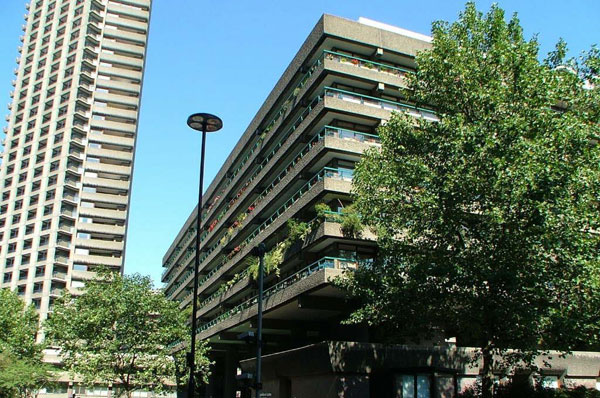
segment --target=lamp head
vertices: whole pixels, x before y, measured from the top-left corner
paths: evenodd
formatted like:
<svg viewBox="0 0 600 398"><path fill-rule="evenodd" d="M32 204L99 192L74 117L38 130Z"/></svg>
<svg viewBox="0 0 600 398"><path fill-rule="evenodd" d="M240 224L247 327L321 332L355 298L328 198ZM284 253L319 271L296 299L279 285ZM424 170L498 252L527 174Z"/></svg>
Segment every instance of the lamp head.
<svg viewBox="0 0 600 398"><path fill-rule="evenodd" d="M223 125L222 120L218 117L214 115L206 113L196 113L189 116L187 120L188 126L193 129L198 131L209 132L215 132L221 129Z"/></svg>

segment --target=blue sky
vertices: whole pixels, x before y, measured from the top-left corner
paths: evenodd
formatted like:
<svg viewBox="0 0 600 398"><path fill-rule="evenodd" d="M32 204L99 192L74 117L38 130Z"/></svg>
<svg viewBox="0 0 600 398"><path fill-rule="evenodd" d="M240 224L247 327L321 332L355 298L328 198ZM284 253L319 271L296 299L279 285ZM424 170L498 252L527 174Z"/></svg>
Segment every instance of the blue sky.
<svg viewBox="0 0 600 398"><path fill-rule="evenodd" d="M361 16L422 33L429 33L432 22L436 20L453 21L464 7L464 1L446 0L399 1L394 0L246 1L154 0L153 6L134 173L125 269L126 273L137 272L152 276L158 285L160 280L162 257L193 208L197 199L200 135L192 132L185 124L188 115L195 112L208 112L218 114L224 121L224 130L208 136L205 181L206 188L282 73L322 14L327 13L355 20ZM513 0L498 2L508 16L517 11L527 37L537 33L543 54L551 50L560 36L566 40L573 56L600 41L600 1L596 0ZM25 8L22 0L2 0L0 16L0 102L8 103L11 85ZM492 1L476 1L479 10L487 11Z"/></svg>

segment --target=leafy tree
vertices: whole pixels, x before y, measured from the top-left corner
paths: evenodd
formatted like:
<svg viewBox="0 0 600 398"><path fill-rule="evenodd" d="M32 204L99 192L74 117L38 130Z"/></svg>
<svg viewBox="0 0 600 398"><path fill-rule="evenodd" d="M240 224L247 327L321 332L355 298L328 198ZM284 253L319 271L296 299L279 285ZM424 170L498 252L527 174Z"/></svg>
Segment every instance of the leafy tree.
<svg viewBox="0 0 600 398"><path fill-rule="evenodd" d="M50 344L60 347L62 359L66 368L81 377L85 384L99 383L104 384L112 383L119 387L118 391L130 397L133 391L143 389L162 392L185 372L184 352L172 354L172 343L188 341L189 337L186 314L178 309L178 303L168 300L159 290L154 290L150 278L138 275L126 276L100 269L97 280L88 281L81 296L75 297L66 294L55 304L53 313L46 323L47 337ZM203 355L206 350L205 345L199 343L198 354L200 364L199 371L207 374L209 362Z"/></svg>
<svg viewBox="0 0 600 398"><path fill-rule="evenodd" d="M434 22L432 49L416 55L417 71L408 81L407 96L423 106L433 106L439 118L437 123L397 113L379 130L383 147L369 150L357 167L354 179L355 202L364 222L379 232L380 260L341 283L364 303L349 320L373 324L396 336L427 337L439 332L458 337L458 344L479 347L476 360L483 363L483 396L492 396L492 373L518 365L529 365L540 349L551 347L565 350L600 346L600 268L599 264L600 196L600 155L598 141L600 135L599 52L594 48L578 60L565 60L566 49L562 41L543 64L538 59L538 42L524 39L516 14L508 23L502 10L494 5L485 16L469 2L456 23Z"/></svg>
<svg viewBox="0 0 600 398"><path fill-rule="evenodd" d="M44 387L50 385L52 375L50 365L42 363L40 358L20 358L13 354L8 352L2 352L0 355L0 398L7 398L20 397L27 398L34 397L39 390Z"/></svg>
<svg viewBox="0 0 600 398"><path fill-rule="evenodd" d="M7 289L0 289L0 398L19 397L29 397L35 395L35 392L47 384L51 376L50 369L48 365L42 363L42 346L36 343L36 335L38 331L38 316L33 306L28 306L13 292Z"/></svg>

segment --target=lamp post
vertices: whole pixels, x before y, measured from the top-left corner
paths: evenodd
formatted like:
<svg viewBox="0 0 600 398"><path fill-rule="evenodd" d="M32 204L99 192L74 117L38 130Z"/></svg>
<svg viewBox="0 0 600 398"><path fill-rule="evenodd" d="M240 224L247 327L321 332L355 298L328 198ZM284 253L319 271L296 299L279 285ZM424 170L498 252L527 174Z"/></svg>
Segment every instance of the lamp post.
<svg viewBox="0 0 600 398"><path fill-rule="evenodd" d="M266 250L264 243L261 243L252 250L252 255L259 257L258 282L258 312L257 316L258 320L256 341L257 349L256 361L255 390L255 398L260 398L262 389L262 331L263 311L264 277L264 258Z"/></svg>
<svg viewBox="0 0 600 398"><path fill-rule="evenodd" d="M196 315L197 310L198 274L199 268L200 246L200 235L202 208L203 182L204 176L205 143L207 132L215 132L221 129L223 125L222 120L218 117L214 115L206 113L197 113L189 116L187 120L188 126L193 129L202 132L202 137L199 184L198 203L197 208L195 257L194 270L193 295L192 306L193 306L192 315L191 340L190 349L188 356L188 362L190 369L190 374L188 384L188 398L194 398L195 348L197 321Z"/></svg>

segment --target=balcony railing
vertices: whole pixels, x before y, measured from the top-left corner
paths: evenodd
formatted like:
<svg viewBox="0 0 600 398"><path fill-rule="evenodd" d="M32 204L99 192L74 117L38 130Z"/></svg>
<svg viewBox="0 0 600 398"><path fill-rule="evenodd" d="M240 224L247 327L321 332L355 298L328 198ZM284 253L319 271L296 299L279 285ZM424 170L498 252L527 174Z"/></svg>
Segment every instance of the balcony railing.
<svg viewBox="0 0 600 398"><path fill-rule="evenodd" d="M326 126L311 139L283 169L270 185L266 188L248 208L255 208L264 198L288 173L295 165L299 161L303 158L316 143L322 141L325 136L351 140L353 141L365 143L372 145L380 145L380 140L378 136L371 134L330 126ZM258 168L249 179L249 183L253 181L261 170L264 168L277 152L287 137L284 137L266 157ZM168 273L170 264L177 258L177 254L188 244L178 245L178 247L171 255L170 259L165 264L166 268L163 272L162 278ZM238 201L233 198L215 219L218 224L229 210ZM201 236L201 243L207 237L208 233L206 230ZM192 240L193 234L188 238ZM168 283L172 278L166 281ZM188 239L187 235L184 239Z"/></svg>
<svg viewBox="0 0 600 398"><path fill-rule="evenodd" d="M317 96L307 108L275 146L275 147L265 158L254 173L249 178L246 182L244 189L257 177L260 171L264 168L287 139L295 130L299 124L303 121L307 114L311 112L314 107L321 100L322 96ZM230 208L224 208L215 218L219 222L228 210ZM235 176L235 175L229 178L226 182L225 185L219 195L223 194L225 189L229 186ZM165 264L168 268L176 256L171 255L169 259ZM201 214L204 221L210 209ZM229 206L233 205L235 202L230 201ZM202 241L206 236L205 236L200 240Z"/></svg>
<svg viewBox="0 0 600 398"><path fill-rule="evenodd" d="M350 102L357 103L390 111L406 112L416 117L422 117L429 120L438 120L434 111L414 106L406 103L391 101L326 86L322 93L314 98L306 109L280 139L271 152L267 154L259 166L246 182L240 193L244 192L245 188L252 182L275 155L285 142L318 103L326 96L338 98ZM325 56L344 62L348 59L355 59L366 68L370 68L367 63L371 63L384 71L388 68L396 73L413 73L407 69L392 66L369 61L339 53L324 51L322 56L318 58L298 85L297 89L303 87L311 73L314 73L315 67L320 65ZM337 136L343 139L353 139L375 145L380 143L378 136L334 127L327 126L326 135L331 136ZM243 159L239 166L234 170L217 196L220 198L254 152L261 143L260 139L252 149ZM233 199L214 219L218 223L237 200ZM171 264L177 257L178 252L172 254L164 265L166 268L163 272L163 277L169 272ZM217 203L216 199L207 210L201 214L204 221L212 207ZM209 235L206 231L201 238L201 242ZM310 145L315 143L311 140ZM321 139L320 135L315 137Z"/></svg>
<svg viewBox="0 0 600 398"><path fill-rule="evenodd" d="M415 73L412 70L400 67L394 65L381 63L342 53L325 50L324 51L326 59L333 60L342 63L346 63L361 68L392 74L403 78L405 75Z"/></svg>
<svg viewBox="0 0 600 398"><path fill-rule="evenodd" d="M352 178L352 171L348 169L338 169L325 167L310 179L283 204L262 223L244 240L238 246L240 249L248 245L256 237L273 223L290 207L295 203L316 184L326 178L330 178L342 180L348 180ZM205 277L198 281L198 284L201 285L220 270L230 259L225 257L223 261L209 272ZM193 272L191 268L188 272L181 277L180 282L169 288L165 293L168 297L179 288ZM199 262L201 265L213 251L219 248L220 243L218 242L207 250L204 256L200 258Z"/></svg>
<svg viewBox="0 0 600 398"><path fill-rule="evenodd" d="M325 87L325 96L337 98L345 101L364 105L385 110L392 111L404 112L416 117L421 117L428 120L437 121L439 120L437 116L433 110L415 106L401 102L387 100L339 89L330 87Z"/></svg>
<svg viewBox="0 0 600 398"><path fill-rule="evenodd" d="M343 63L348 63L362 68L378 70L378 71L401 76L414 72L408 69L392 65L367 60L357 57L332 51L324 50L322 54L313 62L306 73L301 77L298 83L290 92L289 96L283 101L277 110L265 125L264 131L269 132L290 107L300 91L306 84L309 79L319 66L322 65L325 58ZM217 197L221 198L227 188L230 184L232 180L244 166L251 156L260 145L263 142L259 139L242 160L238 166L232 173L231 179L227 180ZM201 216L204 220L208 211ZM214 200L212 206L216 204L217 200Z"/></svg>
<svg viewBox="0 0 600 398"><path fill-rule="evenodd" d="M350 259L330 257L324 257L293 274L265 290L263 296L264 300L276 293L285 289L299 281L303 280L320 270L327 268L348 269L356 269L359 264L355 261ZM239 313L256 305L259 297L255 296L250 299L240 304L228 311L220 315L216 318L200 326L197 333L200 333L221 322Z"/></svg>

